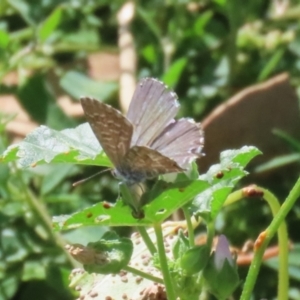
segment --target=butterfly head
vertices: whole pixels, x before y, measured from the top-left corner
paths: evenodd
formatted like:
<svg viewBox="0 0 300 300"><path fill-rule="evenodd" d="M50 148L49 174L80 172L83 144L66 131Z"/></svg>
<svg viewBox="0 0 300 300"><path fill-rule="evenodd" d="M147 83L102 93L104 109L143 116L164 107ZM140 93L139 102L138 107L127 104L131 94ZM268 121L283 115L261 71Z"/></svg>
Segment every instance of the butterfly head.
<svg viewBox="0 0 300 300"><path fill-rule="evenodd" d="M147 178L143 172L139 171L134 171L127 169L118 169L116 168L112 170L112 172L113 176L125 183L129 185L129 186L145 181Z"/></svg>

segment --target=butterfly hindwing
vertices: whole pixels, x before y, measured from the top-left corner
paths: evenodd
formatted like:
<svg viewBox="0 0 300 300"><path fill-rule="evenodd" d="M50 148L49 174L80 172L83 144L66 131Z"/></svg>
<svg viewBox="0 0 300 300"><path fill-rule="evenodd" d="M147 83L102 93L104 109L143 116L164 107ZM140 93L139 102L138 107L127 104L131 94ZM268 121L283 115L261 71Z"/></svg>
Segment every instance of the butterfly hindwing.
<svg viewBox="0 0 300 300"><path fill-rule="evenodd" d="M153 178L159 175L176 172L180 172L184 171L175 161L163 155L157 151L143 146L133 146L128 152L124 158L122 163L121 168L128 170L128 173L142 174L139 176L144 177L141 181L148 178Z"/></svg>

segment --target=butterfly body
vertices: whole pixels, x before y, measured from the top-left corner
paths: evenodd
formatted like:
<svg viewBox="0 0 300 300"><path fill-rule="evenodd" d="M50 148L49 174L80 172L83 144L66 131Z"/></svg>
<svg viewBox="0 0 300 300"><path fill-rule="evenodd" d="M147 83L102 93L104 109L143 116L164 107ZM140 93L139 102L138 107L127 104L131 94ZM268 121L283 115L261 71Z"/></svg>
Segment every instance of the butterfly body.
<svg viewBox="0 0 300 300"><path fill-rule="evenodd" d="M203 145L203 133L199 124L195 123L189 119L185 119L175 120L174 118L178 111L179 107L176 94L168 90L162 83L155 79L151 78L145 78L140 81L132 99L126 118L117 110L108 105L91 98L85 97L81 98L81 103L88 121L95 135L99 141L104 151L110 159L115 167L114 174L128 184L138 183L151 178L164 174L184 171L188 163L200 155Z"/></svg>

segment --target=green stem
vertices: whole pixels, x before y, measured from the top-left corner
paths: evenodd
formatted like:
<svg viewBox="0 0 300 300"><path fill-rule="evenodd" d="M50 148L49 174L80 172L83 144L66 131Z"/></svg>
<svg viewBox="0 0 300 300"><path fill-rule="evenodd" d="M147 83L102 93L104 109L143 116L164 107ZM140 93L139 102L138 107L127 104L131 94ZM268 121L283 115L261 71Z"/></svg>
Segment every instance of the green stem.
<svg viewBox="0 0 300 300"><path fill-rule="evenodd" d="M144 228L146 227L138 226L137 229L139 232L143 240L151 254L154 255L157 251L157 250L154 244L150 238L146 229Z"/></svg>
<svg viewBox="0 0 300 300"><path fill-rule="evenodd" d="M244 197L245 199L245 196L243 192L243 189L239 189L241 190L238 190L229 194L225 201L224 206L230 205L238 201L243 199Z"/></svg>
<svg viewBox="0 0 300 300"><path fill-rule="evenodd" d="M46 231L48 235L48 238L55 244L62 248L64 253L65 253L72 266L76 267L77 265L74 260L68 252L66 252L64 247L65 243L61 236L53 231L51 219L42 203L37 200L31 192L24 182L22 174L21 174L19 169L17 169L16 174L22 187L23 195L24 199L30 208L35 214L38 218L40 222L40 223Z"/></svg>
<svg viewBox="0 0 300 300"><path fill-rule="evenodd" d="M194 229L191 219L191 216L189 212L187 207L186 206L182 207L182 208L185 218L187 225L188 232L189 242L190 247L194 247L195 246L195 242Z"/></svg>
<svg viewBox="0 0 300 300"><path fill-rule="evenodd" d="M123 202L128 205L132 208L134 214L139 215L140 215L141 210L141 206L139 200L138 195L134 195L132 191L130 190L129 186L125 183L120 183L119 188L120 186L120 190L122 197Z"/></svg>
<svg viewBox="0 0 300 300"><path fill-rule="evenodd" d="M207 224L207 245L210 250L212 247L213 240L215 233L214 223L212 222L211 222Z"/></svg>
<svg viewBox="0 0 300 300"><path fill-rule="evenodd" d="M165 252L164 243L161 225L160 223L156 223L158 224L154 224L154 228L156 236L156 240L157 244L159 258L161 269L163 275L164 283L166 288L167 298L169 300L176 300L176 296L172 280L169 271L166 254Z"/></svg>
<svg viewBox="0 0 300 300"><path fill-rule="evenodd" d="M288 273L288 256L289 246L287 226L284 218L281 224L278 229L279 258L278 281L279 281L278 286L278 294L277 299L288 299L289 278ZM272 193L265 189L261 189L264 193L264 198L268 203L271 209L274 218L280 210L280 204L276 197Z"/></svg>
<svg viewBox="0 0 300 300"><path fill-rule="evenodd" d="M151 281L156 282L161 284L165 284L164 283L163 279L159 278L160 277L152 276L151 274L143 272L139 270L129 266L124 267L124 270L136 275L140 276Z"/></svg>
<svg viewBox="0 0 300 300"><path fill-rule="evenodd" d="M229 72L230 70L229 78L231 85L234 81L237 65L237 50L236 43L239 26L239 17L237 13L237 10L240 4L238 0L230 0L228 1L227 2L227 11L230 30L228 42L228 49L227 51L229 63Z"/></svg>
<svg viewBox="0 0 300 300"><path fill-rule="evenodd" d="M283 227L280 230L280 240L279 242L287 244L287 238L283 236L286 235L286 227L284 223L285 218L288 213L292 208L296 201L300 196L300 176L296 183L286 199L273 219L271 223L265 232L265 238L262 242L261 246L256 251L248 273L242 294L240 299L245 300L250 299L253 288L256 280L260 265L262 261L263 255L266 248L271 239L279 228L279 227ZM278 299L287 300L288 283L285 279L281 279L281 282L279 282L278 291ZM284 257L280 262L280 268L279 272L283 272L283 276L287 276L287 271L285 266L286 262ZM280 255L287 257L287 246L280 245ZM273 195L268 192L266 194L267 201L274 201L273 197L276 199ZM271 210L276 209L276 205L272 204Z"/></svg>

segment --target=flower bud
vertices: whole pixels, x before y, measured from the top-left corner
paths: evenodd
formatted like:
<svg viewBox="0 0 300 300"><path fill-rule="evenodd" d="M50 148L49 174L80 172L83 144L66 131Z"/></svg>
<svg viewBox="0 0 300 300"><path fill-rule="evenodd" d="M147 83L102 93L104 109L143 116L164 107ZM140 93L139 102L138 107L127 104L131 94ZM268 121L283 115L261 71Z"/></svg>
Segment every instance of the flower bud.
<svg viewBox="0 0 300 300"><path fill-rule="evenodd" d="M233 292L236 288L239 283L239 278L235 262L232 258L230 251L228 242L225 236L221 235L218 240L215 252L211 255L206 266L203 271L203 275L206 281L206 284L210 292L215 295L219 299L225 299L229 297Z"/></svg>

